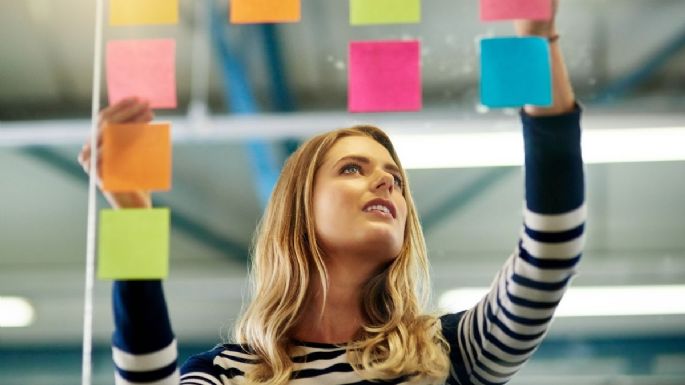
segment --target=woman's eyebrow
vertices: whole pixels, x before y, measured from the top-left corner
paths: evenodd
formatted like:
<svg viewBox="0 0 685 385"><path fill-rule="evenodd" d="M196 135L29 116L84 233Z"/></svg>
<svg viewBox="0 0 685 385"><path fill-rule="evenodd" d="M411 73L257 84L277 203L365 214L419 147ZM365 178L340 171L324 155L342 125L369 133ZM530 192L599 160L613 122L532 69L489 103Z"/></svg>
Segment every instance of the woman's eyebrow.
<svg viewBox="0 0 685 385"><path fill-rule="evenodd" d="M369 158L361 155L348 155L343 157L336 161L334 165L336 165L341 162L348 160L353 160L366 165L370 164L371 162ZM391 163L387 163L384 165L384 169L394 172L398 174L401 174L400 170L395 164Z"/></svg>

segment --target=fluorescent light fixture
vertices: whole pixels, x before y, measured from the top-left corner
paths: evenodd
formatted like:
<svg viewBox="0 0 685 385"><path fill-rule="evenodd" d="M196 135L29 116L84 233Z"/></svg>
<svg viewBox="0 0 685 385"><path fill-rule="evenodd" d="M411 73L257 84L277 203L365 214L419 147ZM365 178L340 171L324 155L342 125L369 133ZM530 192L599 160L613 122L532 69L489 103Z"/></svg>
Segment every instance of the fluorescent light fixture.
<svg viewBox="0 0 685 385"><path fill-rule="evenodd" d="M629 316L652 315L685 315L685 285L661 285L659 286L611 286L589 287L571 287L561 301L555 313L559 317ZM474 305L488 292L488 288L475 288L471 287L452 290L445 292L439 300L439 307L445 311L456 312L470 308Z"/></svg>
<svg viewBox="0 0 685 385"><path fill-rule="evenodd" d="M390 135L405 168L412 169L484 167L503 166L519 166L523 164L524 156L522 135L519 131L513 132L500 132L427 134L402 134ZM606 129L585 129L582 134L582 145L584 161L588 164L599 163L646 162L663 161L685 161L685 127L664 127L658 128Z"/></svg>
<svg viewBox="0 0 685 385"><path fill-rule="evenodd" d="M33 307L28 300L20 297L0 296L0 327L25 327L30 325L34 321L35 313Z"/></svg>

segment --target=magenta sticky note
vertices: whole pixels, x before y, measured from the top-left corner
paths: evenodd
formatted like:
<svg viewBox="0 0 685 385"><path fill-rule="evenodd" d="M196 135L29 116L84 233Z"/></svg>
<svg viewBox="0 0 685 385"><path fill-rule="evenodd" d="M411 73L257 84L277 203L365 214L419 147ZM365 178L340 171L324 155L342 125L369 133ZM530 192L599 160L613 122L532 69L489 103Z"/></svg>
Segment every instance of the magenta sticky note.
<svg viewBox="0 0 685 385"><path fill-rule="evenodd" d="M552 13L552 7L551 0L480 0L480 10L481 20L485 21L523 19L536 20L550 20Z"/></svg>
<svg viewBox="0 0 685 385"><path fill-rule="evenodd" d="M113 104L127 97L136 96L148 100L152 108L165 109L175 108L177 104L176 90L175 57L176 44L174 39L148 39L144 40L116 40L108 42L106 57L106 72L109 103Z"/></svg>
<svg viewBox="0 0 685 385"><path fill-rule="evenodd" d="M348 103L348 111L353 112L413 111L420 110L422 106L420 60L420 41L413 41L363 41L351 42L349 46Z"/></svg>

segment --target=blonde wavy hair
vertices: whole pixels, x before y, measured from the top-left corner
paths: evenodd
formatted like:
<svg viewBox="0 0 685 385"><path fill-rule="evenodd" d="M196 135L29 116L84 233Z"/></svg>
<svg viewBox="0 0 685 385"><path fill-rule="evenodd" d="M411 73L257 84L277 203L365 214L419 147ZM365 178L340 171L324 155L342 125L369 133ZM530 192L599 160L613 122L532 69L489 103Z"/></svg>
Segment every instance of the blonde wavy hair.
<svg viewBox="0 0 685 385"><path fill-rule="evenodd" d="M237 321L233 334L236 342L247 346L258 358L258 363L245 375L248 384L279 385L289 382L294 365L289 354L293 346L290 335L307 301L312 274L319 274L322 296L326 300L328 276L323 257L324 253L317 239L313 211L313 192L315 176L330 148L341 138L349 136L363 136L371 138L385 147L401 171L403 180L407 180L405 172L387 135L377 127L362 125L333 131L313 137L300 146L286 161L255 235L250 273L251 301ZM402 248L397 257L382 271L367 282L362 293L362 307L368 321L354 340L347 344L347 356L355 371L366 379L388 379L404 375L431 379L430 383L444 383L449 371L449 345L441 333L437 314L422 314L430 296L429 268L424 238L408 185L405 183L402 192L407 204L407 218Z"/></svg>

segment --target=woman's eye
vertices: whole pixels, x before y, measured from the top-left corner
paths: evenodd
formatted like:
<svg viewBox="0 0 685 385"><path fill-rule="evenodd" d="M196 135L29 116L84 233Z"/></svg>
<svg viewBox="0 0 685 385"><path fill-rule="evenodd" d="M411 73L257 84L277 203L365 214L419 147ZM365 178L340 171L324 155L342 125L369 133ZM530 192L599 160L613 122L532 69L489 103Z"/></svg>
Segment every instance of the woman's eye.
<svg viewBox="0 0 685 385"><path fill-rule="evenodd" d="M404 187L403 186L403 182L402 178L396 175L394 175L394 181L395 185L396 185L400 188Z"/></svg>
<svg viewBox="0 0 685 385"><path fill-rule="evenodd" d="M356 173L361 171L361 167L355 164L350 164L344 166L341 171L343 174L347 174Z"/></svg>

